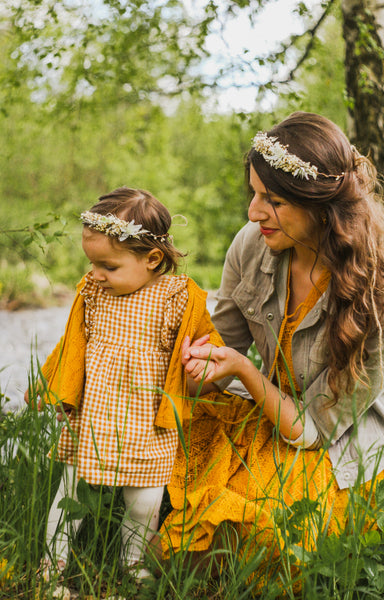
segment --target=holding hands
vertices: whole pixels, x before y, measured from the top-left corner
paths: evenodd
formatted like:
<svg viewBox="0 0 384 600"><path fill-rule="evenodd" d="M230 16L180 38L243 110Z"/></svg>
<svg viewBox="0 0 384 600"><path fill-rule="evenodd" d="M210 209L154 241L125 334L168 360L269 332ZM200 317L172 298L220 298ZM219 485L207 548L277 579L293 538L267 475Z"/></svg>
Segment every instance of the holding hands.
<svg viewBox="0 0 384 600"><path fill-rule="evenodd" d="M196 382L200 382L203 378L205 382L213 382L228 376L239 376L244 365L245 357L233 349L225 346L219 348L209 343L209 336L207 335L191 343L187 335L182 345L182 363L188 376Z"/></svg>
<svg viewBox="0 0 384 600"><path fill-rule="evenodd" d="M206 336L191 343L187 336L184 341L182 347L182 363L189 378L189 387L191 395L195 393L194 385L204 379L202 394L217 389L213 382L229 376L238 377L257 404L262 405L264 413L273 424L279 424L279 430L286 437L298 438L303 432L303 426L302 421L299 417L295 403L289 395L281 392L270 380L265 377L249 359L234 349L224 346L219 348L208 343L209 338Z"/></svg>

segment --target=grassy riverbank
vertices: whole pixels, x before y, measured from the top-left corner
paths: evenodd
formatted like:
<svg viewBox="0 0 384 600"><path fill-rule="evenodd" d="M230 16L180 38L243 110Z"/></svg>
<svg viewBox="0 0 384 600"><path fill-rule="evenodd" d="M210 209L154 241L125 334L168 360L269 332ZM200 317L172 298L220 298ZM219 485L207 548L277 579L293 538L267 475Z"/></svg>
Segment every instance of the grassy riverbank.
<svg viewBox="0 0 384 600"><path fill-rule="evenodd" d="M94 489L83 482L79 494L79 503L71 507L73 517L84 516L83 525L77 537L71 541L72 551L71 560L63 575L63 584L71 589L71 597L87 600L114 596L128 599L187 600L239 600L252 598L252 589L260 599L301 598L308 600L364 600L382 598L384 593L384 488L379 484L375 496L365 500L357 489L350 492L348 527L338 535L327 536L327 522L323 522L318 502L304 499L287 508L281 495L280 525L275 532L277 558L268 565L268 581L262 585L252 573L264 558L264 548L257 545L251 562L244 562L242 543L232 535L220 540L220 554L212 553L210 563L199 567L188 560L188 554L173 556L165 567L149 556L149 567L158 574L142 587L121 570L118 563L120 537L119 526L123 511L121 495L109 489ZM0 481L0 598L33 600L52 599L54 584L44 584L38 581L37 572L44 549L44 540L49 508L59 482L61 467L47 457L49 449L55 446L59 432L53 410L47 409L40 413L30 407L23 413L2 415L0 423L1 472ZM304 549L303 542L311 531L311 547ZM169 501L165 499L162 510L163 516L169 511Z"/></svg>

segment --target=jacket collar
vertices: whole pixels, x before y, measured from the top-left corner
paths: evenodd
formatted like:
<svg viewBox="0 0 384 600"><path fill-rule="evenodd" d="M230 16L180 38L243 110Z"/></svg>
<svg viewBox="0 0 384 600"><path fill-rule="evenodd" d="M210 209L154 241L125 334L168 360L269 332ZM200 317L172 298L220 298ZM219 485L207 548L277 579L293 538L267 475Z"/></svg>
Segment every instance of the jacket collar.
<svg viewBox="0 0 384 600"><path fill-rule="evenodd" d="M260 266L260 270L265 274L270 276L270 283L268 289L265 289L264 299L264 303L268 301L276 289L280 315L283 315L285 305L287 289L287 280L289 263L290 251L285 251L277 255L272 254L269 248L266 247Z"/></svg>
<svg viewBox="0 0 384 600"><path fill-rule="evenodd" d="M269 287L265 290L265 294L263 303L267 302L276 289L280 313L284 315L284 311L287 289L287 280L289 264L290 251L288 250L276 255L272 254L269 248L266 246L260 266L260 270L271 277ZM320 297L315 306L308 314L298 328L312 325L320 319L322 312L328 312L329 289L329 285L324 294Z"/></svg>

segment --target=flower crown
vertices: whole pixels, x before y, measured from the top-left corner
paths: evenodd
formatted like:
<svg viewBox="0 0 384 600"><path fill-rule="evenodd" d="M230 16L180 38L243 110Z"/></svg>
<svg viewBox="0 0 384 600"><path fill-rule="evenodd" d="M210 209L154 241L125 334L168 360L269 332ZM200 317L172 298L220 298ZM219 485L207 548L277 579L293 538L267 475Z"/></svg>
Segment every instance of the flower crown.
<svg viewBox="0 0 384 600"><path fill-rule="evenodd" d="M83 224L109 236L117 237L120 242L122 242L129 238L140 238L140 236L149 236L164 242L169 237L168 233L157 235L143 228L142 224L135 224L134 220L129 222L121 219L112 214L104 215L87 211L86 211L80 214L80 218Z"/></svg>
<svg viewBox="0 0 384 600"><path fill-rule="evenodd" d="M311 176L315 181L319 175L338 180L345 174L336 175L320 173L316 166L304 161L294 154L288 152L288 146L281 145L276 137L270 137L264 132L259 131L253 139L252 143L252 147L263 156L264 160L276 169L280 169L297 177L308 180Z"/></svg>

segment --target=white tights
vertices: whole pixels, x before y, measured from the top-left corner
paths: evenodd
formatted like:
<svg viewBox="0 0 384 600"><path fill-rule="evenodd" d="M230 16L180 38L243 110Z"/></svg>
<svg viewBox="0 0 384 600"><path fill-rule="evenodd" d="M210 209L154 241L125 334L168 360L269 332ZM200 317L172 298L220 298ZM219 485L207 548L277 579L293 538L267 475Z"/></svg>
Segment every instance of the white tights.
<svg viewBox="0 0 384 600"><path fill-rule="evenodd" d="M160 507L163 495L164 486L140 488L136 487L123 487L123 494L126 511L123 520L121 531L122 543L120 555L121 566L131 567L138 564L142 559L147 544L152 538L158 527ZM74 467L70 465L65 465L63 476L58 490L49 513L46 540L48 552L47 558L52 560L57 564L60 560L62 565L66 564L68 556L70 534L74 535L78 530L82 520L66 521L64 509L57 507L60 500L66 496L77 500L76 488L77 482Z"/></svg>

